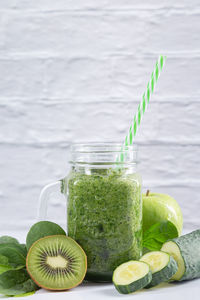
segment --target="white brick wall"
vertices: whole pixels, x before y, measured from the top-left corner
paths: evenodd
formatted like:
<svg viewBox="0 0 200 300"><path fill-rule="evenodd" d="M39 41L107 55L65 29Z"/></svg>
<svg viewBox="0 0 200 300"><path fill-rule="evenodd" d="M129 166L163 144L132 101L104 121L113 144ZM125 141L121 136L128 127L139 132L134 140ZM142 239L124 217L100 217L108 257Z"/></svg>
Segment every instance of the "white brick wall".
<svg viewBox="0 0 200 300"><path fill-rule="evenodd" d="M179 201L184 215L185 227L193 229L200 226L199 215L200 171L200 124L200 86L199 82L200 66L200 0L133 1L129 0L102 1L42 0L38 1L16 0L0 0L0 160L0 232L10 233L14 230L27 230L34 220L36 214L38 197L41 189L44 185L65 175L68 171L68 149L71 141L84 141L123 140L158 55L162 53L167 55L167 63L142 124L137 140L140 147L140 162L139 169L143 176L144 188L149 187L154 191L169 193ZM49 215L55 220L63 219L60 213L65 204L54 198Z"/></svg>

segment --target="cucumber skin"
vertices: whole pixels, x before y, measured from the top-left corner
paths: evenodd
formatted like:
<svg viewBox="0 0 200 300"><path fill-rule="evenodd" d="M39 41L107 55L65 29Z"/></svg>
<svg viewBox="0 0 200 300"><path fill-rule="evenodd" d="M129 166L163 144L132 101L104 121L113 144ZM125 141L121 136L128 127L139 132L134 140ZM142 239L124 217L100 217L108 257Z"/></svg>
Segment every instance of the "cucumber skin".
<svg viewBox="0 0 200 300"><path fill-rule="evenodd" d="M190 233L177 238L170 240L176 243L180 250L180 252L184 261L185 265L185 272L182 277L177 281L180 281L189 280L200 277L200 229Z"/></svg>
<svg viewBox="0 0 200 300"><path fill-rule="evenodd" d="M165 282L169 280L177 271L178 270L178 266L175 260L171 255L170 258L170 259L168 264L161 270L153 274L152 275L152 281L144 288L150 288L155 286L161 283L161 282Z"/></svg>
<svg viewBox="0 0 200 300"><path fill-rule="evenodd" d="M129 294L134 292L138 290L143 288L150 283L152 279L152 274L150 270L143 278L139 279L136 281L128 285L118 285L113 282L115 286L119 293L124 294Z"/></svg>

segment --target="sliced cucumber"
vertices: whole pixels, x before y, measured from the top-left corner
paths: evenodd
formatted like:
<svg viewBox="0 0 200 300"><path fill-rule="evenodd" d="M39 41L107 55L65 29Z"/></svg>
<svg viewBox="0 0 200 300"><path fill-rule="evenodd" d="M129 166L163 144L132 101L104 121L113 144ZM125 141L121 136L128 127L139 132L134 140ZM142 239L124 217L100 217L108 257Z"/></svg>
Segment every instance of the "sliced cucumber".
<svg viewBox="0 0 200 300"><path fill-rule="evenodd" d="M161 250L166 252L173 256L176 261L178 265L178 270L175 274L171 279L174 280L180 280L178 281L188 280L200 277L200 230L197 230L190 233L174 239L163 244Z"/></svg>
<svg viewBox="0 0 200 300"><path fill-rule="evenodd" d="M176 261L178 265L178 269L176 273L173 275L171 279L174 280L180 280L183 275L185 271L185 264L183 259L179 248L177 244L173 241L169 241L165 243L164 243L161 249L162 251L166 251L168 253L172 256L173 256Z"/></svg>
<svg viewBox="0 0 200 300"><path fill-rule="evenodd" d="M173 275L177 272L178 268L177 264L173 257L166 253L161 251L153 251L148 253L147 253L140 258L140 261L146 262L150 267L152 274L152 280L148 286L146 286L147 288L155 286L162 282L168 281Z"/></svg>
<svg viewBox="0 0 200 300"><path fill-rule="evenodd" d="M113 282L116 288L120 293L124 294L128 294L136 291L143 288L144 287L150 283L152 279L152 275L151 273L150 266L144 262L136 261L131 261L124 263L117 267L114 272L113 275Z"/></svg>

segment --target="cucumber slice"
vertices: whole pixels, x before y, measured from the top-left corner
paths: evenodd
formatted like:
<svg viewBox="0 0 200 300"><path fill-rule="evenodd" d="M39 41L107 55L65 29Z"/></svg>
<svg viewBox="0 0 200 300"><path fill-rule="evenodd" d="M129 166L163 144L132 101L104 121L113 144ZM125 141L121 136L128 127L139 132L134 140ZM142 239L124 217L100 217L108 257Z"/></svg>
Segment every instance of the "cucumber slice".
<svg viewBox="0 0 200 300"><path fill-rule="evenodd" d="M173 256L176 261L178 265L178 270L175 274L171 279L174 280L182 281L184 280L188 280L200 277L200 230L197 230L190 233L174 239L163 244L161 250L166 252Z"/></svg>
<svg viewBox="0 0 200 300"><path fill-rule="evenodd" d="M149 288L158 285L159 283L167 281L177 272L178 268L177 264L173 257L168 254L164 252L158 251L153 251L148 253L147 253L140 258L140 262L141 261L145 262L150 265L150 267L152 274L152 280L148 286L145 287Z"/></svg>
<svg viewBox="0 0 200 300"><path fill-rule="evenodd" d="M183 258L182 258L180 250L178 246L175 242L171 241L167 241L169 242L164 243L161 249L162 251L166 251L168 253L173 256L177 263L178 267L178 268L177 272L173 275L171 279L174 280L180 280L183 275L185 271L185 264Z"/></svg>
<svg viewBox="0 0 200 300"><path fill-rule="evenodd" d="M144 262L136 261L130 261L125 263L124 263L117 267L113 273L113 282L116 288L120 293L124 294L128 294L136 291L143 288L144 287L150 283L152 279L152 276L151 271L149 265Z"/></svg>

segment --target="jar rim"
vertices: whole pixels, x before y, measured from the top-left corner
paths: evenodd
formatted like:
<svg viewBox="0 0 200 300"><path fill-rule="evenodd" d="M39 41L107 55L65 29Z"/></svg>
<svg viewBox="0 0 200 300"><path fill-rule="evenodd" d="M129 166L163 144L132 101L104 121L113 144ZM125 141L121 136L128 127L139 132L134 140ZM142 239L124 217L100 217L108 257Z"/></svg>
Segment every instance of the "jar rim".
<svg viewBox="0 0 200 300"><path fill-rule="evenodd" d="M76 153L98 153L113 152L117 154L117 153L132 152L136 152L138 151L138 147L137 144L129 145L125 146L118 142L88 142L86 143L72 143L70 147L70 151Z"/></svg>
<svg viewBox="0 0 200 300"><path fill-rule="evenodd" d="M137 145L123 146L122 148L122 144L118 142L90 142L86 143L75 143L71 144L70 151L70 157L69 162L72 164L79 164L86 165L84 164L93 165L124 165L130 164L132 165L137 163ZM120 158L123 156L123 159Z"/></svg>

